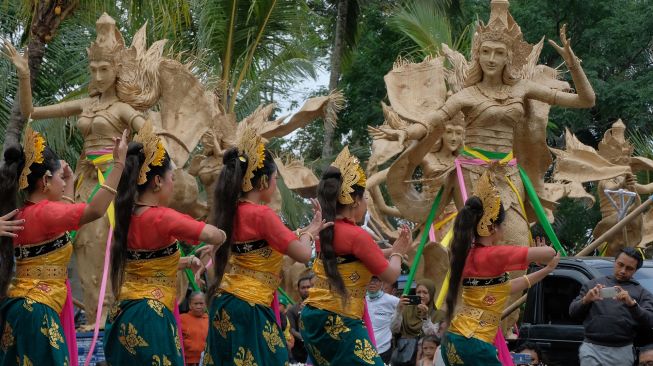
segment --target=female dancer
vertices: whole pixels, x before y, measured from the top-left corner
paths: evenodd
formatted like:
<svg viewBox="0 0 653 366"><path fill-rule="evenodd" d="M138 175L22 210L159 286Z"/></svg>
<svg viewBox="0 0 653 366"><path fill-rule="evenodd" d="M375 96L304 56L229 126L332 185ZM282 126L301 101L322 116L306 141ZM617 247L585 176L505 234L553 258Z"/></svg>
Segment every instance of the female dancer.
<svg viewBox="0 0 653 366"><path fill-rule="evenodd" d="M317 258L312 266L316 276L315 286L309 290L309 295L301 315L301 333L311 358L318 366L333 365L385 365L371 342L362 321L366 288L373 274L385 282L394 282L400 274L402 257L409 248L411 239L409 229L404 226L398 239L394 244L388 261L379 247L369 234L357 225L365 216L367 205L364 197L366 178L356 158L350 155L347 146L324 174L318 186L318 200L322 207L322 215L327 221L335 220L335 225L324 230L320 234Z"/></svg>
<svg viewBox="0 0 653 366"><path fill-rule="evenodd" d="M469 198L455 219L451 261L451 274L446 302L448 311L448 320L453 318L442 342L442 354L447 365L502 365L497 357L497 350L493 344L501 318L501 314L510 295L521 292L538 282L555 269L560 257L552 248L544 246L544 242L538 241L538 247L521 247L497 245L502 240L505 211L500 199L498 190L494 185L489 173L484 173L477 184L476 195ZM545 267L532 273L509 281L508 271L525 270L530 262L548 263ZM456 304L461 282L463 304L457 308Z"/></svg>
<svg viewBox="0 0 653 366"><path fill-rule="evenodd" d="M258 203L269 203L276 188L277 170L271 155L265 148L261 138L252 129L247 129L243 133L237 148L226 150L223 159L224 166L217 181L214 199L214 223L227 232L227 241L214 255L216 282L209 291L213 297L209 312L210 324L204 361L204 365L243 365L276 366L288 364L288 353L284 337L276 322L271 306L274 294L281 281L280 273L284 253L300 262L307 263L311 255L311 240L324 228L331 225L322 221L318 203L314 202L315 215L310 225L296 234L287 228L273 210ZM228 260L229 271L224 273Z"/></svg>
<svg viewBox="0 0 653 366"><path fill-rule="evenodd" d="M25 132L25 140L22 149L10 147L4 154L4 163L0 169L0 215L12 212L17 206L16 198L19 189L26 191L25 204L16 215L16 219L25 221L25 229L18 232L16 238L0 237L0 365L32 365L55 366L68 365L70 361L66 340L63 335L60 316L67 294L67 269L73 249L67 231L77 230L82 225L102 217L113 198L123 169L127 147L127 130L123 132L122 138L114 138L113 150L114 168L88 204L83 203L73 204L73 175L70 167L45 145L45 140L28 126ZM15 262L16 274L9 286Z"/></svg>
<svg viewBox="0 0 653 366"><path fill-rule="evenodd" d="M205 242L214 245L220 245L226 239L223 231L166 207L173 191L173 164L148 121L135 138L135 142L130 143L124 170L118 189L116 200L116 225L111 255L111 273L113 289L117 302L109 315L105 329L104 348L108 365L159 365L180 366L184 365L176 321L173 315L176 290L176 275L180 256L176 240L182 240L193 243Z"/></svg>

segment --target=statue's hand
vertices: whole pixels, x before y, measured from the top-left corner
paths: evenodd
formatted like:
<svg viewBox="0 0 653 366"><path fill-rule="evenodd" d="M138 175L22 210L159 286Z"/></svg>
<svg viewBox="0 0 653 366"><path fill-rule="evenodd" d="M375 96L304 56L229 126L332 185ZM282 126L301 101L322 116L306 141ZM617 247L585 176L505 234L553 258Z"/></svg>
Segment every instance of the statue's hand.
<svg viewBox="0 0 653 366"><path fill-rule="evenodd" d="M22 56L16 49L9 41L4 39L0 39L0 43L2 44L2 56L8 59L16 66L17 72L20 77L29 77L30 74L28 62L28 50L26 47Z"/></svg>
<svg viewBox="0 0 653 366"><path fill-rule="evenodd" d="M560 30L560 39L562 47L552 40L548 40L549 44L562 56L566 63L568 68L573 68L579 65L580 61L575 55L570 45L572 39L568 39L566 35L567 25L568 24L564 24Z"/></svg>
<svg viewBox="0 0 653 366"><path fill-rule="evenodd" d="M403 145L407 137L407 134L405 130L398 130L389 128L384 126L377 128L372 126L368 126L368 131L373 138L374 139L383 139L393 141L399 141L400 145Z"/></svg>

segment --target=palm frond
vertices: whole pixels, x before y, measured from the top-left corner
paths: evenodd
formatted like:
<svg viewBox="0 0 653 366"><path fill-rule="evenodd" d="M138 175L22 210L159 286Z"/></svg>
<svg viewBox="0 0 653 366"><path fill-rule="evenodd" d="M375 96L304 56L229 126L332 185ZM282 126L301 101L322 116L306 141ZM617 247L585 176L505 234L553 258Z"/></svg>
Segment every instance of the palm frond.
<svg viewBox="0 0 653 366"><path fill-rule="evenodd" d="M424 56L439 54L442 42L453 47L452 41L451 28L448 18L445 12L445 7L450 3L447 1L437 1L413 0L402 6L399 6L397 10L391 19L390 23L396 30L405 35L413 41Z"/></svg>

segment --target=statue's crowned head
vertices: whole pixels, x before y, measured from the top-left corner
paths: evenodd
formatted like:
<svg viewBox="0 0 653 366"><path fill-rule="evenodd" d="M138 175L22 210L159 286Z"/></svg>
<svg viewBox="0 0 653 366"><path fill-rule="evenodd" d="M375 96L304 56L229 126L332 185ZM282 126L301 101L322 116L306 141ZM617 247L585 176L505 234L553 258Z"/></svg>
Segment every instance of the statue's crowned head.
<svg viewBox="0 0 653 366"><path fill-rule="evenodd" d="M89 86L89 92L92 96L104 93L109 88L115 85L117 74L116 62L125 47L124 39L116 26L115 20L105 13L96 21L96 39L87 50L89 61L89 67L91 74L91 80Z"/></svg>
<svg viewBox="0 0 653 366"><path fill-rule="evenodd" d="M121 51L125 49L125 45L124 40L120 32L116 27L115 20L106 13L103 13L96 23L96 39L87 50L89 62L96 61L105 61L113 63L116 57Z"/></svg>
<svg viewBox="0 0 653 366"><path fill-rule="evenodd" d="M521 78L523 66L527 63L527 59L533 47L523 40L523 35L520 28L508 11L509 4L508 0L492 0L490 19L487 24L479 21L473 39L471 57L472 58L465 82L466 87L482 81L484 72L489 72L489 70L484 70L481 64L483 52L492 52L497 56L493 58L493 62L503 69L497 71L502 73L503 84L513 85Z"/></svg>
<svg viewBox="0 0 653 366"><path fill-rule="evenodd" d="M630 158L634 150L633 146L629 142L625 137L625 132L626 126L621 119L620 119L613 123L611 128L606 131L603 138L599 143L598 150L599 154L614 164L621 165L628 165L630 161Z"/></svg>

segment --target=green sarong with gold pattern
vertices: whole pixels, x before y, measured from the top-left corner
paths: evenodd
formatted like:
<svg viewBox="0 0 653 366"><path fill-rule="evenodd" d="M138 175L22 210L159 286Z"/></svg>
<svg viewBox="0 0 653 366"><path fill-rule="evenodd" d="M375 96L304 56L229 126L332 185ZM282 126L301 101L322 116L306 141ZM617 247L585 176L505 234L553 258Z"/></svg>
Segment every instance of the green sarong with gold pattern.
<svg viewBox="0 0 653 366"><path fill-rule="evenodd" d="M258 304L249 303L229 293L224 292L217 295L212 301L209 312L210 323L205 353L202 366L283 366L288 365L289 358L284 335L276 322L275 316L271 308Z"/></svg>
<svg viewBox="0 0 653 366"><path fill-rule="evenodd" d="M66 366L70 364L68 351L59 315L50 307L27 298L7 298L0 303L0 366Z"/></svg>
<svg viewBox="0 0 653 366"><path fill-rule="evenodd" d="M306 348L312 360L316 366L345 365L364 365L385 366L371 342L367 331L362 320L343 316L333 312L316 308L310 305L305 305L301 312L300 330Z"/></svg>
<svg viewBox="0 0 653 366"><path fill-rule="evenodd" d="M441 350L444 363L448 366L500 366L502 365L498 358L498 353L497 349L494 345L473 337L469 338L450 332L446 332L443 338L441 346Z"/></svg>
<svg viewBox="0 0 653 366"><path fill-rule="evenodd" d="M184 362L176 323L173 313L161 302L151 299L143 299L139 300L125 300L111 310L106 323L104 335L104 350L107 363L111 366L142 365L155 366L183 366Z"/></svg>

